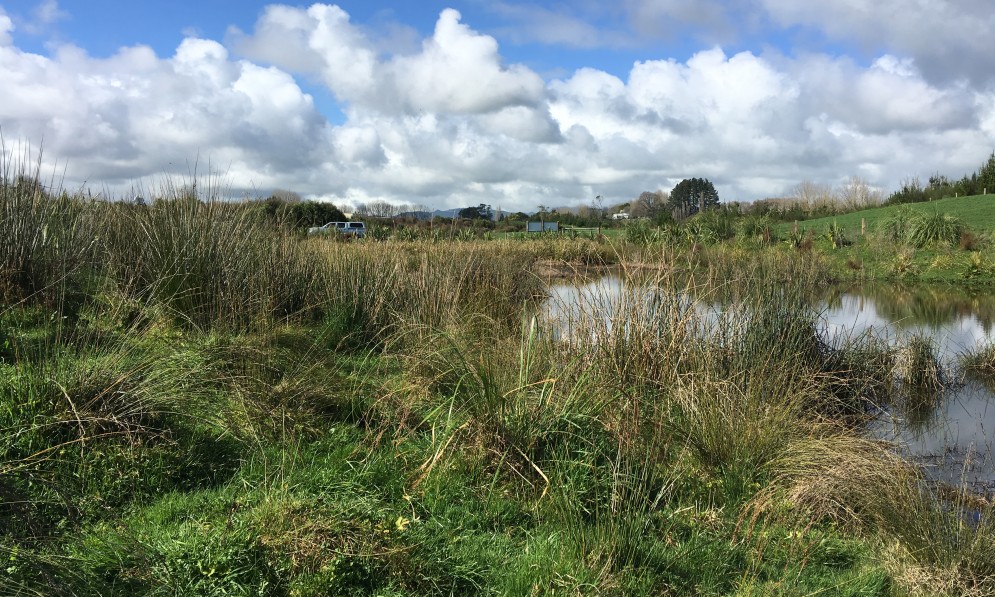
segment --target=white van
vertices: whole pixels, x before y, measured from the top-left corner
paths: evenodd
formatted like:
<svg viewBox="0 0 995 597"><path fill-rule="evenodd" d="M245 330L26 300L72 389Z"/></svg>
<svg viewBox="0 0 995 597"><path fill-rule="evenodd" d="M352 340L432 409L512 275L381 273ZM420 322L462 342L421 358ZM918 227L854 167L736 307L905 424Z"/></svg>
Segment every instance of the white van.
<svg viewBox="0 0 995 597"><path fill-rule="evenodd" d="M308 229L308 235L332 233L340 234L346 236L354 236L357 238L364 238L366 231L366 227L364 222L329 222L324 225L319 227L313 227Z"/></svg>

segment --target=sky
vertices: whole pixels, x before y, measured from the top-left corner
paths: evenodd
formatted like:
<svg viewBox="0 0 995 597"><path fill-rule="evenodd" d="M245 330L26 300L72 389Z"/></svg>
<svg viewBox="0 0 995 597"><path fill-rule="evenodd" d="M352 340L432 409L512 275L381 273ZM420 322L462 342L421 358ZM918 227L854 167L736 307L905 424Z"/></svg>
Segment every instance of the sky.
<svg viewBox="0 0 995 597"><path fill-rule="evenodd" d="M439 209L485 204L508 211L588 204L599 195L607 205L631 200L644 191L669 190L684 178L708 177L724 202L786 196L803 181L838 187L855 176L887 194L914 176L924 181L935 172L955 178L975 171L995 149L995 10L990 0L614 0L531 1L495 0L345 1L334 4L276 4L251 0L15 0L0 0L0 133L5 160L41 157L42 172L66 188L92 188L122 197L173 177L212 176L234 197L265 197L278 188L346 207L378 199Z"/></svg>

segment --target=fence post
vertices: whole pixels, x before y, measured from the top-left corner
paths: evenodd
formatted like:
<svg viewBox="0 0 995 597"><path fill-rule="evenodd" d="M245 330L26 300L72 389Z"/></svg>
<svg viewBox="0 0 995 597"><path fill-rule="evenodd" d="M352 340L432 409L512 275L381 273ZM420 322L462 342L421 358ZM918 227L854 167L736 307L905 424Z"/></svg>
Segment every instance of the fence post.
<svg viewBox="0 0 995 597"><path fill-rule="evenodd" d="M865 236L866 226L865 218L861 217L861 236Z"/></svg>

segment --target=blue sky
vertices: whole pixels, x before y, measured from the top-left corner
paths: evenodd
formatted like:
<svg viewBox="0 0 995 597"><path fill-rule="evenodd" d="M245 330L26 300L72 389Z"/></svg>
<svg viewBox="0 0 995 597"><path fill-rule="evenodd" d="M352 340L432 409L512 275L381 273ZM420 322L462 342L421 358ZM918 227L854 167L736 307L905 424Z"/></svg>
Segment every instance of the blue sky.
<svg viewBox="0 0 995 597"><path fill-rule="evenodd" d="M88 184L122 194L163 176L182 176L191 160L210 160L238 195L266 194L279 187L348 206L377 199L442 208L485 203L509 209L534 209L535 205L580 205L599 194L620 203L646 190L669 190L684 177L705 176L714 181L724 201L794 195L802 186L841 190L855 181L887 194L907 178L940 172L955 177L974 170L995 147L995 44L989 36L995 17L986 0L857 3L847 0L804 3L793 0L638 0L551 2L487 1L359 2L296 4L217 0L126 3L103 0L0 0L0 124L7 153L17 145L44 145L44 162L69 185Z"/></svg>

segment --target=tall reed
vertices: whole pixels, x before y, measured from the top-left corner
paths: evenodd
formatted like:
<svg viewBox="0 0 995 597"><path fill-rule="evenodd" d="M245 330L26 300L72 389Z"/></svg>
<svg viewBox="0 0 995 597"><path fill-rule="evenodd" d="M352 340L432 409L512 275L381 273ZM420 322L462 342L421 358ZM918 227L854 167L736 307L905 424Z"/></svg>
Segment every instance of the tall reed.
<svg viewBox="0 0 995 597"><path fill-rule="evenodd" d="M320 266L295 237L260 220L245 205L186 195L158 199L150 206L118 204L106 210L106 260L109 274L123 292L137 299L166 307L182 319L202 328L218 324L234 327L243 327L321 309L323 281Z"/></svg>
<svg viewBox="0 0 995 597"><path fill-rule="evenodd" d="M43 182L40 151L34 166L30 161L30 148L25 148L21 155L7 149L0 138L0 251L0 300L9 303L27 300L78 309L86 297L89 276L95 253L97 231L91 217L94 206L80 195L70 196L55 184L47 185Z"/></svg>

